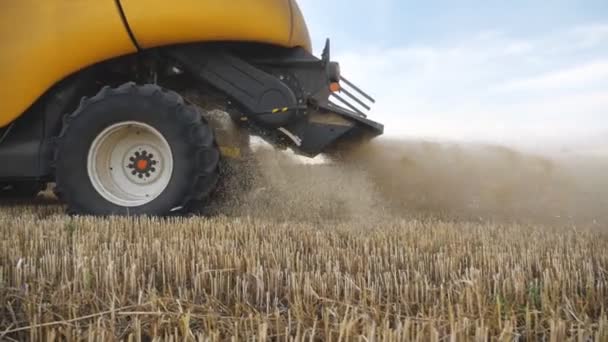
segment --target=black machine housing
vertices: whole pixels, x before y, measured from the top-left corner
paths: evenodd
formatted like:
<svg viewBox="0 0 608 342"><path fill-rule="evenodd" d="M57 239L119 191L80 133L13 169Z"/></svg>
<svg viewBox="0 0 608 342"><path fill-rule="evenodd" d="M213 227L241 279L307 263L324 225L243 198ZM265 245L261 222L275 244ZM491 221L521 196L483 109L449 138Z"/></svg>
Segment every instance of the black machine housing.
<svg viewBox="0 0 608 342"><path fill-rule="evenodd" d="M239 112L270 140L276 144L288 140L296 152L309 156L314 156L332 147L336 142L361 138L369 139L383 133L383 126L366 118L363 110L371 109L365 102L375 102L371 97L340 75L339 63L330 61L330 47L328 39L321 59L317 58L301 48L289 49L241 45L232 49L220 46L214 48L198 46L182 46L168 51L169 55L190 73L199 79L226 94L239 108ZM330 91L330 84L341 82L340 94ZM347 108L337 105L332 99L343 103Z"/></svg>
<svg viewBox="0 0 608 342"><path fill-rule="evenodd" d="M330 61L329 40L320 60L301 48L290 49L258 44L219 43L182 45L147 50L94 65L64 79L49 90L18 119L0 130L0 181L13 180L53 180L54 140L61 130L63 117L77 108L82 97L92 96L104 85L117 86L125 82L154 83L178 91L194 88L202 92L215 93L235 121L274 144L293 148L296 152L310 157L336 148L343 142L359 139L369 139L383 133L383 126L366 118L365 113L373 99L340 75L339 64ZM330 84L341 82L340 94L330 91ZM346 108L335 103L340 101Z"/></svg>

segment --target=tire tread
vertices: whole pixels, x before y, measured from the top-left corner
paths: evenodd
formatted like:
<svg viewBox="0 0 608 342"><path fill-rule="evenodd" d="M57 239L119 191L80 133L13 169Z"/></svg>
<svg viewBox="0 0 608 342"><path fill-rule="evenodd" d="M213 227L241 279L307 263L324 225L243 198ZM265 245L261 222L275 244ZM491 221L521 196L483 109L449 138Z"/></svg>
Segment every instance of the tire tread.
<svg viewBox="0 0 608 342"><path fill-rule="evenodd" d="M165 103L175 117L182 125L187 126L190 133L185 135L190 145L196 148L196 163L198 170L195 175L189 191L179 207L186 208L192 208L192 202L199 201L207 197L213 190L218 182L219 174L219 151L216 144L213 131L202 115L198 107L187 103L183 100L182 96L175 92L153 84L137 85L133 82L128 82L114 88L105 85L96 95L89 98L83 96L77 109L73 112L64 116L63 126L57 140L53 161L55 166L61 162L61 152L62 141L70 129L70 123L84 113L91 104L100 102L110 97L127 95L154 98ZM56 191L62 194L62 199L68 204L67 212L76 214L84 212L71 198L69 193L62 191L62 185L58 180Z"/></svg>

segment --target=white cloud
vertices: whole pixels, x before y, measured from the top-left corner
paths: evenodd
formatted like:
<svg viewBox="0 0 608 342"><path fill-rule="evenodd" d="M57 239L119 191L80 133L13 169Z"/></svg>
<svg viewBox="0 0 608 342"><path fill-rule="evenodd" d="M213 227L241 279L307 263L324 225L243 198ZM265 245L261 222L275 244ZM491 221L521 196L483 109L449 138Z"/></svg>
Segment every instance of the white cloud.
<svg viewBox="0 0 608 342"><path fill-rule="evenodd" d="M606 60L586 63L562 70L553 71L539 76L509 82L499 87L502 90L512 91L541 90L561 88L569 88L584 85L588 85L595 82L602 81L608 81L608 59Z"/></svg>
<svg viewBox="0 0 608 342"><path fill-rule="evenodd" d="M576 37L578 42L577 45L579 47L591 47L596 46L599 44L608 42L608 24L597 24L593 25L589 25L582 27L578 27L572 30L571 30L570 34Z"/></svg>
<svg viewBox="0 0 608 342"><path fill-rule="evenodd" d="M547 138L578 137L608 132L608 50L603 43L603 26L576 28L542 37L532 37L526 40L511 37L498 31L484 32L452 44L420 46L406 46L381 49L370 48L365 51L339 51L335 58L341 62L345 76L377 96L378 103L371 117L385 123L387 135L423 136L440 138L510 142L525 140L532 142ZM585 45L579 44L582 36L590 37Z"/></svg>

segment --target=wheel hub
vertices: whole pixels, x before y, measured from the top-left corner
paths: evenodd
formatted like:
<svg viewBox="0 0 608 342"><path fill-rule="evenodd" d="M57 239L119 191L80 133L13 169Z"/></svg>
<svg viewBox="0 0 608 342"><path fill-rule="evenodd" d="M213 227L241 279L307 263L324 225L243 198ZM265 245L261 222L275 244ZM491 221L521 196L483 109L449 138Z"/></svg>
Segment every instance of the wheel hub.
<svg viewBox="0 0 608 342"><path fill-rule="evenodd" d="M135 151L129 154L128 163L126 166L131 176L136 177L141 180L150 180L150 178L154 179L157 172L157 166L158 162L155 158L155 154L153 152L149 152L145 147L137 147Z"/></svg>
<svg viewBox="0 0 608 342"><path fill-rule="evenodd" d="M130 121L116 124L106 129L97 136L89 151L88 164L89 176L92 184L99 194L107 200L115 204L128 207L140 206L150 202L159 196L168 185L173 171L173 159L171 150L168 143L159 131L144 123Z"/></svg>

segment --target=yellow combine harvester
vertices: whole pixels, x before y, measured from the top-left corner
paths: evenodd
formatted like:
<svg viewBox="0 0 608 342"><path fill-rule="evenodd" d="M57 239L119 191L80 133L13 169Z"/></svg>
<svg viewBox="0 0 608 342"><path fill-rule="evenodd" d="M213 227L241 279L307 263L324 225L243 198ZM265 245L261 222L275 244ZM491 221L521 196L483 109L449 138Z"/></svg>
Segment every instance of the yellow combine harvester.
<svg viewBox="0 0 608 342"><path fill-rule="evenodd" d="M162 215L187 209L189 205L208 196L218 182L221 151L234 151L247 146L219 146L214 135L215 125L206 118L203 108L221 108L245 132L259 135L278 146L287 146L304 155L312 156L334 150L339 142L382 135L383 126L366 118L363 112L373 100L341 76L338 63L330 62L329 42L320 59L313 56L307 26L295 0L21 0L3 2L0 14L0 180L3 191L31 197L47 182L55 181L62 198L74 214L135 214ZM204 100L202 104L184 100L184 95L194 93Z"/></svg>

